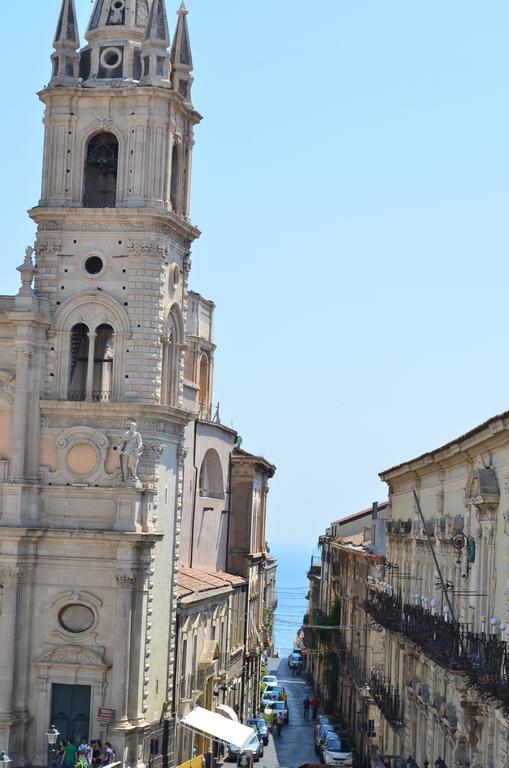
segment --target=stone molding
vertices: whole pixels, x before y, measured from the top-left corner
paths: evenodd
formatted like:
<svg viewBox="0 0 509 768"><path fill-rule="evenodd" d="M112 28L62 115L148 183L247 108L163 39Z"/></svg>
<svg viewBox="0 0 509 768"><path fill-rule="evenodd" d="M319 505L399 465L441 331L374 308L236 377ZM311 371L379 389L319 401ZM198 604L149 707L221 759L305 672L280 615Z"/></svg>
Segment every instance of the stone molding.
<svg viewBox="0 0 509 768"><path fill-rule="evenodd" d="M53 667L55 666L77 668L88 668L104 672L112 666L103 661L102 655L84 647L73 645L66 645L53 648L45 653L34 663L40 667Z"/></svg>
<svg viewBox="0 0 509 768"><path fill-rule="evenodd" d="M47 466L41 467L40 472L44 482L55 482L68 483L85 482L89 484L94 484L101 480L107 480L109 485L119 477L119 470L109 474L105 469L110 443L105 433L87 426L74 426L61 433L56 440L57 453L59 464L58 470L52 471ZM78 445L84 445L91 446L96 452L96 462L94 467L88 472L82 475L75 475L67 465L67 457L72 448Z"/></svg>

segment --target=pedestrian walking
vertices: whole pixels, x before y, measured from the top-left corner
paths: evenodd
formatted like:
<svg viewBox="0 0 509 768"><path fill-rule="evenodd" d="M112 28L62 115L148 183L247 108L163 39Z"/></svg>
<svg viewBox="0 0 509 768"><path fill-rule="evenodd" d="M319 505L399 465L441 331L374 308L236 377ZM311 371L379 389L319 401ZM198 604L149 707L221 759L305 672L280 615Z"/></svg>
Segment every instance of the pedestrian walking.
<svg viewBox="0 0 509 768"><path fill-rule="evenodd" d="M315 721L320 707L320 703L318 699L315 695L311 701L310 705L312 712L312 719Z"/></svg>
<svg viewBox="0 0 509 768"><path fill-rule="evenodd" d="M282 728L284 723L284 716L282 712L277 713L276 722L277 736L281 736L282 732Z"/></svg>
<svg viewBox="0 0 509 768"><path fill-rule="evenodd" d="M309 696L308 698L307 694L303 701L303 719L307 721L309 717L309 711L311 702L310 701Z"/></svg>
<svg viewBox="0 0 509 768"><path fill-rule="evenodd" d="M56 768L63 768L65 755L65 743L63 740L59 740L58 747L56 757Z"/></svg>
<svg viewBox="0 0 509 768"><path fill-rule="evenodd" d="M68 739L64 748L64 768L74 768L76 761L77 749L72 742Z"/></svg>
<svg viewBox="0 0 509 768"><path fill-rule="evenodd" d="M237 765L241 768L252 768L253 764L253 754L244 751L239 754Z"/></svg>
<svg viewBox="0 0 509 768"><path fill-rule="evenodd" d="M104 756L104 760L103 765L106 766L111 764L116 761L116 754L110 742L106 742L105 745Z"/></svg>
<svg viewBox="0 0 509 768"><path fill-rule="evenodd" d="M100 740L94 740L91 745L92 749L92 758L91 762L92 764L92 768L100 768L103 759L103 755L102 744Z"/></svg>

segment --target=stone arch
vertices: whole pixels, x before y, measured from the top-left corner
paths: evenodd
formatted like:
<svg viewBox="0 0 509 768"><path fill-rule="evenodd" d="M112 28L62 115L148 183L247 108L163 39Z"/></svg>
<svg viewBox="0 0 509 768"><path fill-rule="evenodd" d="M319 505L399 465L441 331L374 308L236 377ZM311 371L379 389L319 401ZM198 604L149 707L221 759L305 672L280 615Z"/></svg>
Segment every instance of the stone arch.
<svg viewBox="0 0 509 768"><path fill-rule="evenodd" d="M88 326L91 331L95 331L98 326L105 323L110 323L116 333L131 333L131 327L127 313L118 301L104 291L86 290L67 299L60 307L55 316L54 328L56 332L64 332L69 330L73 325L82 323Z"/></svg>
<svg viewBox="0 0 509 768"><path fill-rule="evenodd" d="M131 332L129 319L123 307L112 297L106 293L92 290L87 290L71 297L61 306L56 314L54 326L56 333L57 344L59 348L57 358L59 365L57 374L58 396L62 399L69 399L70 382L72 378L71 373L73 366L73 332L76 327L87 327L89 331L89 338L94 337L94 342L90 341L90 345L100 342L101 329L109 326L112 330L112 341L114 338L114 359L111 364L111 391L106 399L117 400L121 393L121 388L125 342ZM85 399L85 396L79 397L73 395L73 399Z"/></svg>
<svg viewBox="0 0 509 768"><path fill-rule="evenodd" d="M220 458L218 452L211 447L204 456L200 470L199 483L199 492L200 496L209 498L224 499L224 485L223 470Z"/></svg>
<svg viewBox="0 0 509 768"><path fill-rule="evenodd" d="M163 346L162 357L161 398L161 404L175 406L179 405L183 346L185 336L182 313L178 304L173 304L168 313L164 326L162 341Z"/></svg>
<svg viewBox="0 0 509 768"><path fill-rule="evenodd" d="M114 133L104 130L100 130L91 135L86 145L82 195L82 202L84 207L93 208L99 208L116 207L118 196L118 176L119 154L120 144Z"/></svg>
<svg viewBox="0 0 509 768"><path fill-rule="evenodd" d="M76 163L75 167L76 173L76 185L73 189L75 200L82 203L85 180L85 170L87 151L90 141L94 135L102 133L110 133L115 137L118 143L118 148L116 198L117 207L120 204L125 196L125 189L126 171L125 166L128 153L126 149L128 142L127 134L111 120L104 118L100 118L95 121L88 124L81 134L76 155ZM76 165L79 161L79 169Z"/></svg>

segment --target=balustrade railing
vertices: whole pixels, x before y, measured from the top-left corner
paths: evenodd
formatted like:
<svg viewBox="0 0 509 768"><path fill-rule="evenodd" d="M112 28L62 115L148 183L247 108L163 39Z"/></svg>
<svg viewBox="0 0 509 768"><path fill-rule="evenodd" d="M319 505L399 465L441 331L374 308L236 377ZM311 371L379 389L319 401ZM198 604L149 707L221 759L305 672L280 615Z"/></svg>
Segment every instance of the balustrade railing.
<svg viewBox="0 0 509 768"><path fill-rule="evenodd" d="M91 396L91 400L94 402L110 402L111 400L112 394L111 390L106 390L104 391L92 391ZM84 401L86 400L86 392L82 390L72 390L68 392L67 400L75 402Z"/></svg>
<svg viewBox="0 0 509 768"><path fill-rule="evenodd" d="M382 674L377 671L373 670L370 679L370 692L386 720L390 723L393 728L401 728L404 724L402 699L398 691L386 681Z"/></svg>
<svg viewBox="0 0 509 768"><path fill-rule="evenodd" d="M497 697L505 703L509 704L509 648L507 643L494 634L476 633L469 631L467 626L433 614L421 607L404 603L400 597L372 590L364 604L364 609L377 623L391 631L403 634L416 644L431 658L441 665L452 670L465 672L474 684L480 686L488 695Z"/></svg>

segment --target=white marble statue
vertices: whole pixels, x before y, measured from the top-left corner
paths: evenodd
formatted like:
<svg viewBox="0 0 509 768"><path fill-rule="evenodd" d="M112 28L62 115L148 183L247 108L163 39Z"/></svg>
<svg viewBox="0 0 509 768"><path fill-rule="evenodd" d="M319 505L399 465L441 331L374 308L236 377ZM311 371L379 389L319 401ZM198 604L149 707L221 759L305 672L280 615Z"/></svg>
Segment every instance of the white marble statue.
<svg viewBox="0 0 509 768"><path fill-rule="evenodd" d="M143 451L143 441L141 436L137 429L137 424L133 421L129 421L127 425L128 429L125 433L122 441L119 447L120 461L123 481L138 480L138 469L139 461Z"/></svg>

